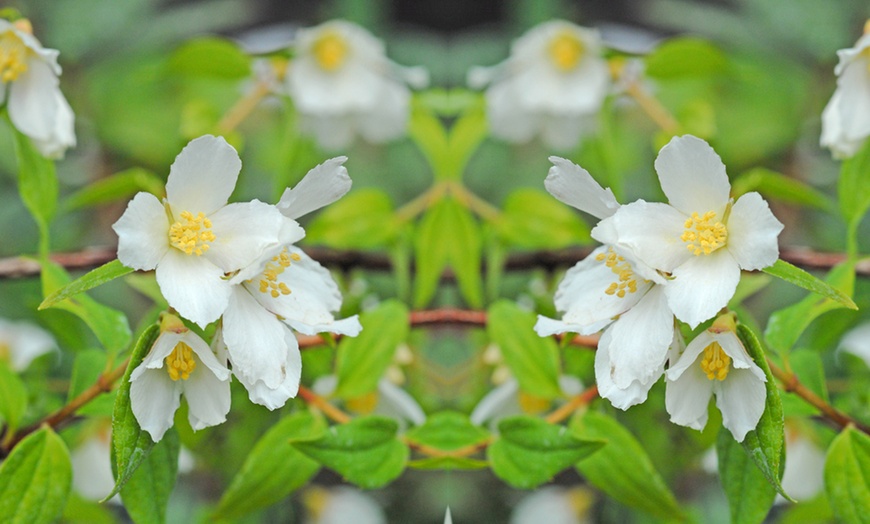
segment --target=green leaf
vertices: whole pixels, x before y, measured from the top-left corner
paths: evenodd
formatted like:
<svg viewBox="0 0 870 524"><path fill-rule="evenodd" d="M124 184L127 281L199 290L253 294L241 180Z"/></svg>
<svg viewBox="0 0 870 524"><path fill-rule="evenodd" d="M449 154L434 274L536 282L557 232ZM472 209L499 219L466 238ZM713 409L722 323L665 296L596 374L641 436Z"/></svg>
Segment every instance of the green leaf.
<svg viewBox="0 0 870 524"><path fill-rule="evenodd" d="M540 398L551 399L563 396L558 380L560 372L559 352L556 342L551 338L538 336L533 329L536 320L534 314L523 310L511 302L503 300L492 305L488 311L487 332L491 340L498 345L505 362L519 382L521 389L529 394Z"/></svg>
<svg viewBox="0 0 870 524"><path fill-rule="evenodd" d="M430 302L436 292L441 275L448 263L452 239L445 232L445 223L449 220L447 216L450 210L445 198L437 202L426 211L419 223L414 235L414 245L416 270L414 284L414 307L421 308Z"/></svg>
<svg viewBox="0 0 870 524"><path fill-rule="evenodd" d="M407 338L410 327L407 306L396 300L388 300L379 305L376 309L362 313L359 318L364 330L356 337L345 337L339 342L336 358L336 373L338 380L335 396L346 399L358 397L375 390L378 382L384 374L391 362L397 346Z"/></svg>
<svg viewBox="0 0 870 524"><path fill-rule="evenodd" d="M489 465L486 461L464 457L451 457L433 457L409 461L408 465L410 468L422 470L477 470L489 468Z"/></svg>
<svg viewBox="0 0 870 524"><path fill-rule="evenodd" d="M791 500L782 487L780 481L784 464L784 417L777 383L770 370L763 348L754 333L745 324L738 324L736 333L749 354L764 373L766 378L765 388L766 392L765 409L755 429L747 433L742 442L743 447L775 490L786 498Z"/></svg>
<svg viewBox="0 0 870 524"><path fill-rule="evenodd" d="M411 115L408 126L408 135L420 149L432 169L434 175L437 180L454 178L450 172L449 148L447 132L442 123L429 108L419 103L414 103L412 107Z"/></svg>
<svg viewBox="0 0 870 524"><path fill-rule="evenodd" d="M442 411L429 416L423 426L415 427L406 432L405 436L408 441L418 444L427 446L444 451L451 451L466 447L479 445L487 441L490 437L490 433L486 430L471 423L467 414L453 411Z"/></svg>
<svg viewBox="0 0 870 524"><path fill-rule="evenodd" d="M135 523L160 524L166 522L166 508L176 480L180 444L178 433L172 427L151 450L121 489L120 494L125 508Z"/></svg>
<svg viewBox="0 0 870 524"><path fill-rule="evenodd" d="M607 442L600 450L577 463L576 467L589 482L617 501L662 519L682 518L682 511L674 496L666 483L654 466L646 451L629 431L612 417L593 411L589 411L572 419L570 427L573 435L584 440L601 440Z"/></svg>
<svg viewBox="0 0 870 524"><path fill-rule="evenodd" d="M271 428L255 445L222 497L215 512L216 516L226 519L240 518L249 513L268 506L277 502L305 484L319 470L320 465L290 445L290 441L304 441L322 437L326 428L322 418L313 416L309 411L301 411L285 417Z"/></svg>
<svg viewBox="0 0 870 524"><path fill-rule="evenodd" d="M79 295L54 303L53 307L72 313L84 321L97 337L102 345L110 352L115 353L129 345L132 336L126 316L121 312L103 305L85 294ZM42 290L44 296L49 296L56 291L70 283L71 279L65 270L60 266L52 262L42 262Z"/></svg>
<svg viewBox="0 0 870 524"><path fill-rule="evenodd" d="M389 196L383 190L372 188L364 188L351 193L324 209L306 228L306 241L312 244L323 244L340 249L376 249L385 247L396 239L401 225L393 213L394 209Z"/></svg>
<svg viewBox="0 0 870 524"><path fill-rule="evenodd" d="M169 60L169 67L172 72L186 75L221 78L226 79L241 79L249 77L251 73L250 57L234 43L227 40L215 37L204 37L196 39L189 40L172 53Z"/></svg>
<svg viewBox="0 0 870 524"><path fill-rule="evenodd" d="M483 300L481 265L482 235L478 224L469 211L451 198L446 198L441 203L445 207L441 233L442 239L447 245L448 260L455 273L461 294L472 308L482 308Z"/></svg>
<svg viewBox="0 0 870 524"><path fill-rule="evenodd" d="M829 404L828 392L825 383L824 369L821 357L818 352L804 349L792 352L789 356L788 361L792 372L797 376L801 383L816 394ZM819 410L793 393L782 395L783 409L786 416L814 416L819 414Z"/></svg>
<svg viewBox="0 0 870 524"><path fill-rule="evenodd" d="M860 221L870 206L870 141L866 141L861 150L854 156L843 162L838 183L838 194L840 205L840 209L847 223L856 223Z"/></svg>
<svg viewBox="0 0 870 524"><path fill-rule="evenodd" d="M487 135L488 130L487 121L482 98L478 95L478 101L475 105L468 108L453 124L449 133L449 150L452 174L445 173L445 178L451 178L457 181L461 179L466 166L474 153Z"/></svg>
<svg viewBox="0 0 870 524"><path fill-rule="evenodd" d="M132 268L125 267L118 259L109 262L89 272L72 282L56 290L46 297L38 307L39 310L45 309L54 305L59 302L72 297L78 294L101 285L105 283L133 272Z"/></svg>
<svg viewBox="0 0 870 524"><path fill-rule="evenodd" d="M764 272L773 276L780 278L797 286L810 291L837 302L843 307L858 310L857 306L847 293L828 283L817 278L805 271L781 260L777 260L773 265L763 269Z"/></svg>
<svg viewBox="0 0 870 524"><path fill-rule="evenodd" d="M476 99L474 103L463 103L464 111L455 121L450 130L446 130L442 122L421 99L415 99L409 124L409 135L421 150L431 167L436 180L460 180L467 163L487 134L487 125L483 101L481 95L475 95Z"/></svg>
<svg viewBox="0 0 870 524"><path fill-rule="evenodd" d="M24 203L39 227L40 235L40 252L47 254L49 246L48 231L48 226L55 214L57 206L58 186L54 163L40 154L28 137L18 131L14 126L10 126L13 131L16 155L18 160L18 170L19 192Z"/></svg>
<svg viewBox="0 0 870 524"><path fill-rule="evenodd" d="M507 198L504 204L504 211L493 224L495 230L503 241L510 245L526 249L558 249L579 244L588 244L591 240L589 227L583 222L575 212L543 191L530 188L522 188L512 192Z"/></svg>
<svg viewBox="0 0 870 524"><path fill-rule="evenodd" d="M71 401L98 381L101 374L106 369L107 357L106 352L95 349L89 349L76 354L71 377L67 401ZM114 394L105 394L99 396L77 410L77 414L86 415L111 416L113 411Z"/></svg>
<svg viewBox="0 0 870 524"><path fill-rule="evenodd" d="M151 171L137 166L114 174L108 177L100 179L77 191L65 199L62 204L63 210L70 211L128 199L141 191L149 192L159 198L163 196L165 182Z"/></svg>
<svg viewBox="0 0 870 524"><path fill-rule="evenodd" d="M773 504L776 494L776 490L767 480L765 476L741 445L736 442L727 429L722 428L719 433L717 443L717 454L720 479L728 500L731 516L731 523L736 524L750 524L763 522Z"/></svg>
<svg viewBox="0 0 870 524"><path fill-rule="evenodd" d="M801 181L762 167L756 167L742 174L732 182L732 195L736 198L751 191L756 191L768 198L779 200L826 211L835 211L836 205L832 199L822 192Z"/></svg>
<svg viewBox="0 0 870 524"><path fill-rule="evenodd" d="M764 333L765 341L776 351L783 354L791 349L811 322L821 315L829 311L843 307L842 302L814 294L811 294L799 302L775 312L771 315ZM847 294L851 294L854 287L854 263L843 263L833 268L826 278L825 286L848 298Z"/></svg>
<svg viewBox="0 0 870 524"><path fill-rule="evenodd" d="M843 430L832 442L827 453L824 471L825 490L833 510L839 521L844 523L867 524L870 520L870 482L867 477L870 470L870 437L850 426Z"/></svg>
<svg viewBox="0 0 870 524"><path fill-rule="evenodd" d="M409 453L409 449L396 438L398 423L390 418L379 416L368 416L357 418L345 424L331 427L324 437L316 440L304 442L291 442L295 447L310 457L342 475L347 481L366 489L372 489L384 486L399 476L405 468Z"/></svg>
<svg viewBox="0 0 870 524"><path fill-rule="evenodd" d="M599 440L586 440L575 437L566 427L548 423L538 418L527 416L515 416L502 419L498 425L500 436L487 449L487 456L494 474L515 488L525 489L532 488L550 480L556 474L599 450L605 443Z"/></svg>
<svg viewBox="0 0 870 524"><path fill-rule="evenodd" d="M4 359L0 359L0 420L6 423L6 432L12 432L18 428L27 407L27 390L22 380L10 367L8 362Z"/></svg>
<svg viewBox="0 0 870 524"><path fill-rule="evenodd" d="M133 370L139 365L150 350L159 335L159 326L155 324L149 327L143 332L132 351L127 369L120 383L115 402L112 424L112 448L114 459L114 470L116 474L116 484L113 490L104 500L107 500L120 491L153 448L154 443L149 434L141 429L132 411L130 400L130 376Z"/></svg>
<svg viewBox="0 0 870 524"><path fill-rule="evenodd" d="M670 39L659 46L646 57L646 74L652 78L663 79L669 79L683 77L699 77L723 74L727 70L728 60L725 54L710 42L697 38L687 37Z"/></svg>
<svg viewBox="0 0 870 524"><path fill-rule="evenodd" d="M42 428L23 439L0 466L0 514L4 522L15 524L28 524L53 523L58 520L64 509L71 485L72 472L68 449L60 437L49 428Z"/></svg>

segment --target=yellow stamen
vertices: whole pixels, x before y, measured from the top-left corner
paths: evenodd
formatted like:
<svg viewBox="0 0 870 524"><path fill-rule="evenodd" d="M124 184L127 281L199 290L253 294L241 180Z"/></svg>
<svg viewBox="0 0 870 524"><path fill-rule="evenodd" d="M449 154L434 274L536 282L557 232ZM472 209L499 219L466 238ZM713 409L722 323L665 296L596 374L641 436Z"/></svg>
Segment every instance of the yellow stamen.
<svg viewBox="0 0 870 524"><path fill-rule="evenodd" d="M331 72L336 70L343 64L347 56L349 49L346 41L342 36L335 32L330 31L319 37L314 43L312 48L314 56L321 68Z"/></svg>
<svg viewBox="0 0 870 524"><path fill-rule="evenodd" d="M193 353L192 348L183 342L179 342L170 355L166 357L165 361L170 378L174 381L181 379L186 380L189 378L190 374L196 367L196 363L193 357Z"/></svg>
<svg viewBox="0 0 870 524"><path fill-rule="evenodd" d="M718 342L713 342L705 348L703 358L700 364L701 368L704 372L709 380L717 380L721 381L726 378L730 369L731 359L724 351Z"/></svg>
<svg viewBox="0 0 870 524"><path fill-rule="evenodd" d="M373 412L377 404L379 397L378 392L375 391L347 400L345 404L347 408L355 413L363 415L369 414Z"/></svg>
<svg viewBox="0 0 870 524"><path fill-rule="evenodd" d="M0 341L0 361L9 361L11 356L11 348L9 344L5 342Z"/></svg>
<svg viewBox="0 0 870 524"><path fill-rule="evenodd" d="M22 73L26 72L28 68L27 59L30 52L29 48L23 42L20 37L10 30L0 35L0 81L5 83L17 80Z"/></svg>
<svg viewBox="0 0 870 524"><path fill-rule="evenodd" d="M212 222L201 212L194 217L192 213L185 211L181 213L181 220L177 221L170 227L169 236L171 245L189 255L192 254L199 256L206 252L210 247L209 243L215 241L216 237L211 230Z"/></svg>
<svg viewBox="0 0 870 524"><path fill-rule="evenodd" d="M596 256L596 261L603 261L617 277L617 281L611 283L604 293L610 295L615 295L620 298L624 298L627 293L636 293L638 283L630 264L624 257L617 255L610 247L606 253L601 253Z"/></svg>
<svg viewBox="0 0 870 524"><path fill-rule="evenodd" d="M292 261L297 261L301 260L300 254L292 253L288 253L286 247L282 252L274 257L266 265L262 274L262 278L258 282L258 288L261 293L269 293L273 298L277 298L282 295L289 295L291 292L290 288L283 282L278 282L278 277L290 266Z"/></svg>
<svg viewBox="0 0 870 524"><path fill-rule="evenodd" d="M582 41L572 33L565 31L556 36L550 43L549 48L550 57L557 69L564 71L568 71L575 68L582 58L585 51L585 47Z"/></svg>
<svg viewBox="0 0 870 524"><path fill-rule="evenodd" d="M685 242L688 250L692 252L695 256L702 254L708 255L726 244L728 235L726 226L721 221L715 221L717 214L713 211L709 211L700 216L697 212L693 212L691 217L686 220L684 224L685 230L680 238Z"/></svg>
<svg viewBox="0 0 870 524"><path fill-rule="evenodd" d="M518 402L523 412L532 415L536 415L544 412L549 408L551 404L549 400L531 395L520 390L518 397Z"/></svg>

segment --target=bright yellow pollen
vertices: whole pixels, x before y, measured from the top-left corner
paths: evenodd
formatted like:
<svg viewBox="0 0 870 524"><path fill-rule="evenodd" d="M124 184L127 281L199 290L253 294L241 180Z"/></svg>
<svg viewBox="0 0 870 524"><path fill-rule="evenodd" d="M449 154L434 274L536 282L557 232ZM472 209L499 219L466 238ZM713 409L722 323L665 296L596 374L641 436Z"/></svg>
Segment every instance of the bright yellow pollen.
<svg viewBox="0 0 870 524"><path fill-rule="evenodd" d="M724 351L718 342L713 342L704 349L704 356L700 364L701 368L709 380L716 380L723 381L727 376L730 369L731 359Z"/></svg>
<svg viewBox="0 0 870 524"><path fill-rule="evenodd" d="M348 46L346 40L340 35L334 32L328 32L316 40L313 45L313 53L315 58L322 69L332 72L339 68L344 62L348 53Z"/></svg>
<svg viewBox="0 0 870 524"><path fill-rule="evenodd" d="M549 49L550 57L556 67L563 71L568 71L576 67L584 55L585 47L582 41L573 34L568 32L563 32L557 36L550 42Z"/></svg>
<svg viewBox="0 0 870 524"><path fill-rule="evenodd" d="M11 29L0 36L0 81L5 83L15 81L22 73L26 72L28 68L27 61L29 50L22 40Z"/></svg>
<svg viewBox="0 0 870 524"><path fill-rule="evenodd" d="M702 254L708 255L726 244L728 235L726 226L722 222L714 221L717 214L713 211L708 211L703 216L699 216L697 212L693 212L691 217L686 220L684 224L685 230L680 238L685 242L688 250L692 252L695 256Z"/></svg>
<svg viewBox="0 0 870 524"><path fill-rule="evenodd" d="M612 282L604 292L609 295L615 295L623 299L627 293L636 293L638 284L631 266L629 262L625 261L625 258L616 254L612 249L608 249L608 253L601 253L596 256L596 260L604 262L618 278L617 282Z"/></svg>
<svg viewBox="0 0 870 524"><path fill-rule="evenodd" d="M174 382L180 379L185 380L189 379L190 374L196 367L196 363L193 357L193 353L192 348L183 342L179 342L168 357L165 360L170 377Z"/></svg>
<svg viewBox="0 0 870 524"><path fill-rule="evenodd" d="M210 247L209 243L215 241L216 237L211 230L212 222L201 212L194 217L192 213L185 211L181 213L181 220L177 221L170 227L169 236L171 245L184 252L189 255L194 253L199 256L206 252Z"/></svg>
<svg viewBox="0 0 870 524"><path fill-rule="evenodd" d="M263 272L263 276L258 283L260 293L269 293L273 298L277 298L281 295L288 295L292 292L284 282L278 282L278 277L287 268L291 265L291 261L298 261L302 258L296 253L289 254L285 248L279 255L273 257L271 261L267 263Z"/></svg>

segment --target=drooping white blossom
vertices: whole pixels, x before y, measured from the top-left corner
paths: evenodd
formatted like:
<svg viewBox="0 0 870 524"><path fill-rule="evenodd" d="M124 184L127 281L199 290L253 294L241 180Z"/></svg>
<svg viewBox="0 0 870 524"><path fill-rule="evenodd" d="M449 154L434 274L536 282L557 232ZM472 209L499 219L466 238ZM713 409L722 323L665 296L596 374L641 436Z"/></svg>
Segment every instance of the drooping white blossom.
<svg viewBox="0 0 870 524"><path fill-rule="evenodd" d="M19 131L30 138L39 151L45 156L51 158L63 158L66 149L76 144L73 112L59 88L59 77L62 68L57 64L58 50L44 48L32 34L30 23L24 19L12 22L0 18L0 105L5 101L10 120Z"/></svg>
<svg viewBox="0 0 870 524"><path fill-rule="evenodd" d="M870 30L869 23L864 34L852 48L842 49L837 52L839 60L834 72L837 76L837 86L822 114L822 129L820 142L821 146L829 148L835 158L847 158L856 154L870 134Z"/></svg>
<svg viewBox="0 0 870 524"><path fill-rule="evenodd" d="M345 147L351 143L355 135L359 135L369 142L380 143L398 138L405 132L409 116L411 94L407 84L422 88L428 81L428 74L421 68L402 68L388 59L382 42L361 26L342 20L333 20L315 27L299 30L293 48L295 53L285 77L287 89L299 114L303 131L312 135L323 148L333 150Z"/></svg>
<svg viewBox="0 0 870 524"><path fill-rule="evenodd" d="M567 149L576 146L581 136L594 130L597 115L609 91L611 82L608 64L602 56L603 47L597 31L560 20L554 20L535 26L512 44L510 58L492 68L475 68L470 71L468 81L471 86L477 88L489 85L485 93L489 126L492 135L510 142L522 143L539 136L547 146L558 149Z"/></svg>
<svg viewBox="0 0 870 524"><path fill-rule="evenodd" d="M862 323L849 331L844 335L839 344L838 350L850 353L861 359L870 367L870 323Z"/></svg>
<svg viewBox="0 0 870 524"><path fill-rule="evenodd" d="M7 360L13 372L22 372L39 356L57 350L57 343L52 335L34 324L24 321L12 321L0 318L0 360Z"/></svg>
<svg viewBox="0 0 870 524"><path fill-rule="evenodd" d="M203 327L218 318L227 306L231 292L231 282L224 277L256 262L267 250L276 248L280 241L296 241L304 236L304 231L292 220L285 217L273 206L257 201L227 204L242 166L238 154L223 138L207 135L193 140L181 151L172 165L166 187L166 198L161 201L149 193L139 192L113 227L119 238L118 258L125 266L140 270L156 270L156 277L162 293L170 305L183 316Z"/></svg>

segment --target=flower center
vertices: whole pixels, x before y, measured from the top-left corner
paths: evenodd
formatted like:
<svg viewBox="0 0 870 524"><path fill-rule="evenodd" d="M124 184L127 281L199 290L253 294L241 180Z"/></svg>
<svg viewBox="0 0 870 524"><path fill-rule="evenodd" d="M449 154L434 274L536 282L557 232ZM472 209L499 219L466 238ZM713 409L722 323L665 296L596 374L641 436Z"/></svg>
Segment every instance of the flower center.
<svg viewBox="0 0 870 524"><path fill-rule="evenodd" d="M23 73L28 69L26 60L28 52L28 48L21 39L12 31L8 31L0 37L0 81L5 83L14 81Z"/></svg>
<svg viewBox="0 0 870 524"><path fill-rule="evenodd" d="M269 293L273 298L277 298L281 295L288 295L292 292L284 282L278 282L278 276L284 272L291 264L291 261L299 261L301 258L297 253L289 254L285 248L280 254L274 257L266 265L258 284L260 293Z"/></svg>
<svg viewBox="0 0 870 524"><path fill-rule="evenodd" d="M556 68L565 71L575 68L582 58L585 50L585 47L582 41L574 35L568 32L563 32L554 38L551 42L549 48L550 57Z"/></svg>
<svg viewBox="0 0 870 524"><path fill-rule="evenodd" d="M631 266L623 257L616 254L612 249L608 249L607 253L600 253L596 256L596 260L603 261L617 277L617 281L611 283L604 293L610 295L615 295L623 299L627 293L632 293L636 292L638 283Z"/></svg>
<svg viewBox="0 0 870 524"><path fill-rule="evenodd" d="M334 71L342 65L346 58L348 53L348 46L346 40L338 34L333 32L329 32L318 38L313 45L313 53L318 63L322 69L330 72Z"/></svg>
<svg viewBox="0 0 870 524"><path fill-rule="evenodd" d="M723 381L727 376L730 369L731 359L724 351L718 342L713 342L705 348L703 358L700 364L701 368L704 372L709 380L716 380Z"/></svg>
<svg viewBox="0 0 870 524"><path fill-rule="evenodd" d="M697 256L701 254L708 255L726 244L728 235L726 226L720 221L716 221L716 213L713 211L708 211L703 216L699 216L697 212L693 212L690 218L687 219L684 224L685 230L680 239L687 243L687 249Z"/></svg>
<svg viewBox="0 0 870 524"><path fill-rule="evenodd" d="M11 348L9 344L5 342L0 341L0 361L9 361L11 354Z"/></svg>
<svg viewBox="0 0 870 524"><path fill-rule="evenodd" d="M186 380L189 378L190 374L196 367L196 363L193 357L193 352L191 347L183 342L179 342L170 355L166 357L165 361L170 378L174 381L181 379Z"/></svg>
<svg viewBox="0 0 870 524"><path fill-rule="evenodd" d="M194 253L199 256L206 252L210 247L209 243L217 239L211 230L212 222L201 212L195 216L186 210L180 214L181 219L172 224L169 231L169 236L171 245L189 255Z"/></svg>

